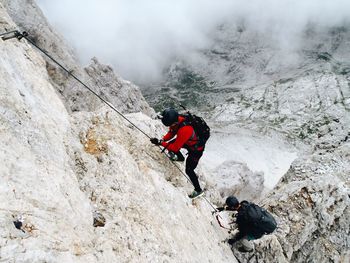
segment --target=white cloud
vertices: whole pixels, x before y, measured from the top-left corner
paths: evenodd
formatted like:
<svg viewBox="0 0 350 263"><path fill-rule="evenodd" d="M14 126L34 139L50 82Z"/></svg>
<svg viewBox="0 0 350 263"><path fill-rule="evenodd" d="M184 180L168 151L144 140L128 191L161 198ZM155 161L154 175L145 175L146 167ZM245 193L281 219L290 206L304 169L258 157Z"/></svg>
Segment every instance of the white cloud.
<svg viewBox="0 0 350 263"><path fill-rule="evenodd" d="M208 36L213 29L224 20L244 18L250 26L257 30L274 32L280 40L285 40L290 43L294 36L301 32L305 25L310 21L323 26L339 24L350 17L350 0L344 0L184 0L62 0L58 1L46 0L37 0L49 20L68 40L76 49L83 62L87 63L90 57L97 56L105 63L110 63L123 77L138 81L154 79L158 77L163 66L174 57L186 54L189 51L207 47L211 42Z"/></svg>

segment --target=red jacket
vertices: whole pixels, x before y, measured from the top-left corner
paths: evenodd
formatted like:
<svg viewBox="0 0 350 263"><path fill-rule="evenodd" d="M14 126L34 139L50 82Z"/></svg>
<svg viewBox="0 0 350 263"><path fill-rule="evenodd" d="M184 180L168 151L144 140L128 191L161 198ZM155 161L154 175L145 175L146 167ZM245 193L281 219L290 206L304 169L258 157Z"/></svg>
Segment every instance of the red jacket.
<svg viewBox="0 0 350 263"><path fill-rule="evenodd" d="M198 142L198 139L192 126L182 126L181 124L185 121L185 117L181 116L178 117L178 122L169 127L169 131L163 138L163 142L160 144L168 150L173 152L177 152L182 148L186 148L190 150L195 150L200 151L204 149L204 147L202 146L197 148L195 147ZM173 143L169 143L166 141L168 141L175 137L176 135L176 139Z"/></svg>

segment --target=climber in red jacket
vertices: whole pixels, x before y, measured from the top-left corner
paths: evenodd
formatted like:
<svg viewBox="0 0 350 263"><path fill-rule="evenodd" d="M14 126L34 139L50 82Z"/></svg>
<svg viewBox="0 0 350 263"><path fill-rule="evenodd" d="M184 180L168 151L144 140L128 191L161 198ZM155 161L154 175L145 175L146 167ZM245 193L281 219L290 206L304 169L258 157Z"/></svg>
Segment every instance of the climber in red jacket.
<svg viewBox="0 0 350 263"><path fill-rule="evenodd" d="M170 108L164 110L161 118L162 122L165 126L169 127L169 132L164 136L162 140L158 140L157 138L151 138L151 142L156 145L160 145L164 147L168 150L173 161L184 161L185 159L180 150L182 147L188 151L188 156L186 160L186 173L189 177L194 187L194 191L188 196L191 198L199 197L204 193L200 186L197 175L194 171L195 167L196 168L205 148L205 144L203 145L199 143L199 139L195 132L194 128L186 122L186 117L178 114L178 112L174 109Z"/></svg>

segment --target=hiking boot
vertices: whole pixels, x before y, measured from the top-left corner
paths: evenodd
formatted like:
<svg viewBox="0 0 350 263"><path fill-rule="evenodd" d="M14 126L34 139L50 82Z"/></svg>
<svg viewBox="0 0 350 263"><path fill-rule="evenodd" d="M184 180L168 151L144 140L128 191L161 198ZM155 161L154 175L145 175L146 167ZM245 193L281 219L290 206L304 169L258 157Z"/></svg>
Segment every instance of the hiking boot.
<svg viewBox="0 0 350 263"><path fill-rule="evenodd" d="M177 159L176 161L181 162L183 162L185 159L183 155L176 155Z"/></svg>
<svg viewBox="0 0 350 263"><path fill-rule="evenodd" d="M199 197L203 195L204 193L204 191L202 190L199 192L198 193L195 189L189 196L188 194L189 198L194 199Z"/></svg>
<svg viewBox="0 0 350 263"><path fill-rule="evenodd" d="M252 252L254 249L254 244L253 242L248 240L246 235L246 237L245 237L241 239L237 242L238 251L243 252L243 253L246 252Z"/></svg>
<svg viewBox="0 0 350 263"><path fill-rule="evenodd" d="M239 247L238 246L238 251L242 253L251 252L254 250L251 248L247 248L243 246Z"/></svg>

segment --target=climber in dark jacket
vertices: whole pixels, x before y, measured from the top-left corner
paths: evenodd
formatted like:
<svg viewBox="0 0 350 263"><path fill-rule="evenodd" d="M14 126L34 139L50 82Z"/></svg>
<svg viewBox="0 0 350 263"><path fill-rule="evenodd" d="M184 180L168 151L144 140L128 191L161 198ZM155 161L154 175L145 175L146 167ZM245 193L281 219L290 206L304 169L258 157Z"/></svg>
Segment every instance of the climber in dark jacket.
<svg viewBox="0 0 350 263"><path fill-rule="evenodd" d="M237 213L235 216L238 229L238 233L232 238L227 240L230 245L237 243L239 249L243 252L251 252L254 248L254 244L249 241L261 238L263 235L272 233L276 228L277 224L273 216L264 209L253 203L246 201L239 202L235 196L229 196L226 200L226 206L217 208L219 212L226 210L227 211L236 211Z"/></svg>
<svg viewBox="0 0 350 263"><path fill-rule="evenodd" d="M161 120L163 124L170 128L168 132L160 141L156 138L151 138L151 142L156 145L160 145L164 147L168 150L173 161L184 161L185 159L180 150L182 147L188 151L188 156L186 160L186 173L189 177L194 187L194 191L188 196L191 198L195 198L200 196L204 193L199 183L198 178L194 170L197 166L200 159L204 151L205 145L199 145L199 141L198 137L195 132L193 127L189 125L185 125L186 118L178 114L178 113L175 109L169 108L170 109L165 109L161 115Z"/></svg>

